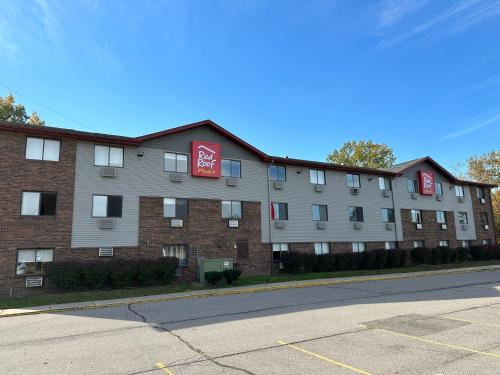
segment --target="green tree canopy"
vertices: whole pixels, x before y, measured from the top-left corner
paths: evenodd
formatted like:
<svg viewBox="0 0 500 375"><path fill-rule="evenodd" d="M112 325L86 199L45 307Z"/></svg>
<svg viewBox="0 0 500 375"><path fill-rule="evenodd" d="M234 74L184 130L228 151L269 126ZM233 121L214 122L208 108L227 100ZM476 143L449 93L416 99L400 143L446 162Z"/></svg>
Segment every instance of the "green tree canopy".
<svg viewBox="0 0 500 375"><path fill-rule="evenodd" d="M379 144L375 143L371 140L366 141L364 140L358 141L353 140L345 143L340 149L332 151L327 157L327 161L331 163L370 168L383 168L393 165L396 159L391 148L383 143Z"/></svg>
<svg viewBox="0 0 500 375"><path fill-rule="evenodd" d="M45 121L41 120L37 113L33 112L31 116L26 115L26 110L23 104L17 104L13 95L10 94L5 97L0 96L0 122L7 122L25 124L36 125L41 126L45 125Z"/></svg>

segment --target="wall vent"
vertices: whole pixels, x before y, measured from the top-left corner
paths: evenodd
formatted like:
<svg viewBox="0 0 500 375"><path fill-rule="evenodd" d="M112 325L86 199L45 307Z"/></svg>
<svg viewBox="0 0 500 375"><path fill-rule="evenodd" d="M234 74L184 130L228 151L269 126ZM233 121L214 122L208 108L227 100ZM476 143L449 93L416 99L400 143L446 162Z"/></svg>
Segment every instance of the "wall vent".
<svg viewBox="0 0 500 375"><path fill-rule="evenodd" d="M458 201L461 203L463 203L465 200L465 198L463 197L458 197Z"/></svg>
<svg viewBox="0 0 500 375"><path fill-rule="evenodd" d="M43 285L43 276L29 276L31 277L26 277L25 284L25 286L29 288L36 287L42 287Z"/></svg>
<svg viewBox="0 0 500 375"><path fill-rule="evenodd" d="M438 201L442 201L443 200L443 196L438 194L437 196L436 194L436 200Z"/></svg>
<svg viewBox="0 0 500 375"><path fill-rule="evenodd" d="M319 184L315 184L314 187L314 191L317 192L323 192L324 188L324 185Z"/></svg>
<svg viewBox="0 0 500 375"><path fill-rule="evenodd" d="M416 229L420 230L423 229L423 225L421 223L417 223L416 225Z"/></svg>
<svg viewBox="0 0 500 375"><path fill-rule="evenodd" d="M237 186L238 184L238 180L235 178L228 177L227 179L226 177L226 185L229 186Z"/></svg>
<svg viewBox="0 0 500 375"><path fill-rule="evenodd" d="M485 204L485 198L481 198L480 201L481 204Z"/></svg>
<svg viewBox="0 0 500 375"><path fill-rule="evenodd" d="M487 230L489 230L489 225L484 225L484 229Z"/></svg>
<svg viewBox="0 0 500 375"><path fill-rule="evenodd" d="M170 176L170 180L173 182L183 182L183 175L180 173L171 173Z"/></svg>
<svg viewBox="0 0 500 375"><path fill-rule="evenodd" d="M391 195L391 191L387 190L383 190L382 195L383 193L383 197L390 197Z"/></svg>
<svg viewBox="0 0 500 375"><path fill-rule="evenodd" d="M325 229L326 227L326 222L324 221L317 221L316 224L317 229Z"/></svg>
<svg viewBox="0 0 500 375"><path fill-rule="evenodd" d="M199 254L198 247L199 246L191 245L189 248L190 253L191 257L198 257Z"/></svg>
<svg viewBox="0 0 500 375"><path fill-rule="evenodd" d="M115 223L113 219L100 219L99 222L99 228L102 229L114 229Z"/></svg>
<svg viewBox="0 0 500 375"><path fill-rule="evenodd" d="M445 223L441 224L441 228L442 230L446 230L447 228L447 224L443 224Z"/></svg>
<svg viewBox="0 0 500 375"><path fill-rule="evenodd" d="M228 220L228 227L231 228L238 228L239 226L239 221L234 219L230 219L232 220Z"/></svg>
<svg viewBox="0 0 500 375"><path fill-rule="evenodd" d="M279 190L283 189L285 184L284 183L283 181L274 181L273 184L274 189L278 189Z"/></svg>
<svg viewBox="0 0 500 375"><path fill-rule="evenodd" d="M103 167L105 168L101 168L101 176L104 177L109 177L113 178L117 177L117 168L109 167Z"/></svg>
<svg viewBox="0 0 500 375"><path fill-rule="evenodd" d="M469 227L468 224L462 224L461 227L463 231L468 230Z"/></svg>
<svg viewBox="0 0 500 375"><path fill-rule="evenodd" d="M170 227L173 228L182 228L183 226L183 220L181 219L171 219L170 222Z"/></svg>
<svg viewBox="0 0 500 375"><path fill-rule="evenodd" d="M114 255L113 252L113 248L99 248L99 257L112 257Z"/></svg>
<svg viewBox="0 0 500 375"><path fill-rule="evenodd" d="M386 223L386 230L393 230L394 228L394 223Z"/></svg>
<svg viewBox="0 0 500 375"><path fill-rule="evenodd" d="M359 193L359 189L357 188L351 188L350 191L352 195L358 195Z"/></svg>
<svg viewBox="0 0 500 375"><path fill-rule="evenodd" d="M353 229L357 230L361 230L362 228L362 223L360 222L354 222L353 225Z"/></svg>
<svg viewBox="0 0 500 375"><path fill-rule="evenodd" d="M285 227L285 221L281 220L276 220L274 223L275 228L278 229L284 229Z"/></svg>

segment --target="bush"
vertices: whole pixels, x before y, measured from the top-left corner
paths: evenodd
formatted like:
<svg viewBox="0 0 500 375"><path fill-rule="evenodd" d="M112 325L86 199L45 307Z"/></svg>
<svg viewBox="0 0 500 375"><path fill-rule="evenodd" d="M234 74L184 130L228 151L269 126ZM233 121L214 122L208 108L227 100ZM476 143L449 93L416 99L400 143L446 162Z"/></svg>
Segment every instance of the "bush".
<svg viewBox="0 0 500 375"><path fill-rule="evenodd" d="M160 284L169 284L174 278L179 261L176 257L164 257L157 259L156 263L157 267L157 278Z"/></svg>
<svg viewBox="0 0 500 375"><path fill-rule="evenodd" d="M374 269L382 269L386 267L387 265L388 259L388 255L389 251L384 249L379 249L381 250L377 250L371 251L376 254L375 255L375 260L373 266Z"/></svg>
<svg viewBox="0 0 500 375"><path fill-rule="evenodd" d="M226 269L225 271L224 269L223 276L224 278L228 284L232 284L232 282L238 279L241 274L241 271L237 269Z"/></svg>
<svg viewBox="0 0 500 375"><path fill-rule="evenodd" d="M113 287L118 288L123 288L132 285L136 278L137 268L135 265L136 261L118 259L114 259L109 262L110 281Z"/></svg>
<svg viewBox="0 0 500 375"><path fill-rule="evenodd" d="M109 279L109 267L108 262L102 261L95 261L93 262L86 262L80 266L81 280L83 285L89 288L94 289L101 289L108 283Z"/></svg>
<svg viewBox="0 0 500 375"><path fill-rule="evenodd" d="M431 253L430 249L424 248L415 248L411 250L411 255L413 263L418 264L429 264L431 260Z"/></svg>
<svg viewBox="0 0 500 375"><path fill-rule="evenodd" d="M350 256L357 253L351 253L353 254L347 253L338 253L340 254L336 254L336 258L335 262L334 271L343 271L348 269L352 269L352 260L356 258Z"/></svg>
<svg viewBox="0 0 500 375"><path fill-rule="evenodd" d="M386 267L391 268L396 268L401 267L406 265L406 254L407 254L405 250L392 249L392 250L387 251L387 262Z"/></svg>
<svg viewBox="0 0 500 375"><path fill-rule="evenodd" d="M455 248L456 260L461 263L466 261L467 260L468 260L469 255L469 251L467 248L463 247Z"/></svg>
<svg viewBox="0 0 500 375"><path fill-rule="evenodd" d="M444 264L446 264L455 262L455 256L454 252L451 248L447 247L440 247L441 253L441 262Z"/></svg>
<svg viewBox="0 0 500 375"><path fill-rule="evenodd" d="M362 266L365 254L364 252L360 252L356 253L347 253L348 262L346 270L357 270L361 268L362 268Z"/></svg>
<svg viewBox="0 0 500 375"><path fill-rule="evenodd" d="M213 286L216 286L223 278L224 277L224 273L219 271L207 271L209 272L205 272L205 280L210 284Z"/></svg>
<svg viewBox="0 0 500 375"><path fill-rule="evenodd" d="M303 272L314 272L316 268L317 260L317 255L315 254L304 254L303 257Z"/></svg>
<svg viewBox="0 0 500 375"><path fill-rule="evenodd" d="M152 286L159 277L159 273L157 264L156 264L155 260L145 259L141 259L135 263L132 267L136 268L134 274L135 272L136 279L139 285L144 286Z"/></svg>
<svg viewBox="0 0 500 375"><path fill-rule="evenodd" d="M336 254L325 254L321 255L317 256L316 270L320 272L330 272L335 270L335 266L337 257Z"/></svg>
<svg viewBox="0 0 500 375"><path fill-rule="evenodd" d="M293 274L297 274L303 272L304 264L304 254L292 252L289 252L282 254L281 261L286 272Z"/></svg>
<svg viewBox="0 0 500 375"><path fill-rule="evenodd" d="M374 251L366 251L362 253L363 257L362 261L360 265L360 269L366 270L371 269L374 267L376 258L376 252Z"/></svg>
<svg viewBox="0 0 500 375"><path fill-rule="evenodd" d="M431 249L431 263L434 265L438 265L442 264L442 254L441 247L438 247Z"/></svg>
<svg viewBox="0 0 500 375"><path fill-rule="evenodd" d="M65 261L63 262L50 262L45 264L45 273L49 281L53 284L58 288L64 290L73 290L78 288L81 284L81 263L74 261Z"/></svg>
<svg viewBox="0 0 500 375"><path fill-rule="evenodd" d="M470 255L473 261L481 261L486 259L486 254L485 247L483 246L471 246L470 249Z"/></svg>

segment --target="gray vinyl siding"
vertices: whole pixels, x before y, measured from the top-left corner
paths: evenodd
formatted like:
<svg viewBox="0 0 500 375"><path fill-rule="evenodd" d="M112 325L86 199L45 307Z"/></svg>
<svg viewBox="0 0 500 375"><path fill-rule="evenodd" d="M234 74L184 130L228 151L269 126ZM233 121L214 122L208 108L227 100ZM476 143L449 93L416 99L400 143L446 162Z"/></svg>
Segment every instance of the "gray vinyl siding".
<svg viewBox="0 0 500 375"><path fill-rule="evenodd" d="M216 179L191 177L189 173L183 175L184 181L180 183L170 182L170 172L164 172L164 151L181 151L181 148L168 149L150 148L124 148L124 168L118 168L118 178L105 178L100 175L101 167L94 166L94 143L79 142L77 146L74 205L72 237L72 247L138 246L139 210L139 196L186 198L200 198L224 200L260 201L264 208L267 204L267 191L266 187L267 173L267 166L259 161L242 159L241 174L237 187L226 186L225 178ZM91 218L92 198L94 194L105 195L123 195L123 209L122 218L115 218L115 228L111 230L99 230L99 218ZM227 157L238 159L241 153L235 155L226 153ZM143 157L137 157L138 150L145 152ZM222 150L227 148L223 143Z"/></svg>
<svg viewBox="0 0 500 375"><path fill-rule="evenodd" d="M395 230L386 230L386 224L382 222L381 208L392 208L392 199L383 196L378 184L378 176L361 174L361 187L358 195L352 195L346 181L346 172L326 171L324 191L320 193L314 191L314 185L309 182L309 168L287 166L287 180L282 190L276 190L270 181L270 191L271 201L288 203L288 219L284 229L275 229L273 224L271 228L272 242L329 242L339 241L343 242L364 241L396 241L396 236ZM311 204L323 204L328 206L328 221L325 229L316 229L316 222L312 221ZM364 221L360 230L354 230L353 223L349 221L348 206L358 206L363 207ZM300 169L302 173L297 173Z"/></svg>
<svg viewBox="0 0 500 375"><path fill-rule="evenodd" d="M454 216L457 240L471 240L476 239L473 210L469 185L464 185L464 193L465 201L461 204L455 194L454 184L449 183L447 178L429 165L424 163L413 167L404 173L403 176L397 178L393 181L393 185L395 201L395 213L398 230L398 238L402 240L401 219L401 209L416 209L438 211L454 211ZM437 201L435 196L424 196L419 194L417 199L412 199L410 194L407 190L407 178L417 179L416 174L418 170L433 170L436 182L441 182L443 187L443 201ZM467 230L463 230L458 222L458 211L467 212L469 226Z"/></svg>

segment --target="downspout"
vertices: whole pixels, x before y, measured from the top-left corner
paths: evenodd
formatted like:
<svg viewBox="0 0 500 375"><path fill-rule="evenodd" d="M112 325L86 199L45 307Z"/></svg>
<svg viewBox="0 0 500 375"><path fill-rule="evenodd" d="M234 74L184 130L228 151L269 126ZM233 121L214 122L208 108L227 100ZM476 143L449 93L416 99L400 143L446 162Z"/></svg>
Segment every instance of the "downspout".
<svg viewBox="0 0 500 375"><path fill-rule="evenodd" d="M495 217L493 209L493 204L491 196L491 188L488 189L489 199L490 211L492 215L492 221L494 240L494 244L492 245L496 245L498 240L497 237L496 227L495 222ZM476 188L477 190L477 187Z"/></svg>
<svg viewBox="0 0 500 375"><path fill-rule="evenodd" d="M394 224L395 236L396 246L399 247L398 233L397 229L398 231L396 216L396 210L394 194L395 190L394 189L394 182L393 184L394 178L391 178L391 194L392 202L394 213L394 220L395 218Z"/></svg>
<svg viewBox="0 0 500 375"><path fill-rule="evenodd" d="M265 176L267 187L267 202L266 207L268 219L268 235L271 252L270 256L271 258L271 274L273 274L274 261L274 257L272 243L271 217L271 213L270 206L271 208L270 194L269 173L269 165L274 163L271 159L271 163L266 165Z"/></svg>

